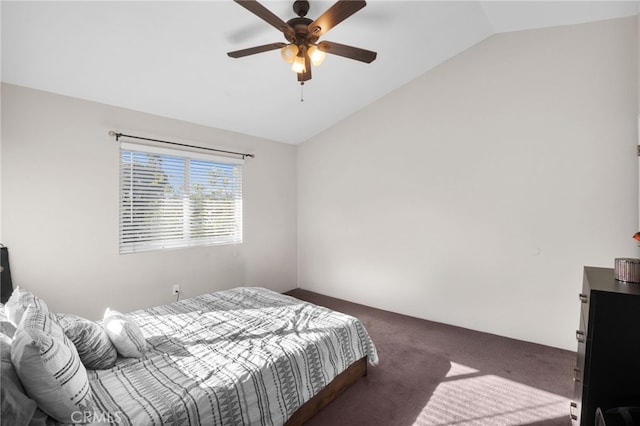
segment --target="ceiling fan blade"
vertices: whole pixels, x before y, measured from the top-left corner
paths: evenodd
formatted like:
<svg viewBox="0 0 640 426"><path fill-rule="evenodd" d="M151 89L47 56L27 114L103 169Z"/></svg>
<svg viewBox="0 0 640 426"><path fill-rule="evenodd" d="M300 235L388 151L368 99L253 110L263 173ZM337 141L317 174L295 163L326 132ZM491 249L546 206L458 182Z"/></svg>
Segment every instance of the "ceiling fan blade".
<svg viewBox="0 0 640 426"><path fill-rule="evenodd" d="M233 58L238 58L255 54L264 52L278 49L286 46L286 43L270 43L272 44L263 45L245 49L229 52L228 51L227 55Z"/></svg>
<svg viewBox="0 0 640 426"><path fill-rule="evenodd" d="M308 26L309 33L315 37L319 37L344 20L366 6L366 1L362 0L339 0Z"/></svg>
<svg viewBox="0 0 640 426"><path fill-rule="evenodd" d="M373 51L328 41L323 41L318 44L318 49L327 53L344 57L368 63L370 63L376 59L377 53Z"/></svg>
<svg viewBox="0 0 640 426"><path fill-rule="evenodd" d="M295 32L292 27L270 11L256 0L233 0L237 3L280 31L283 32L287 40L292 41L295 39Z"/></svg>
<svg viewBox="0 0 640 426"><path fill-rule="evenodd" d="M297 74L298 78L298 81L301 82L307 81L311 79L311 63L310 59L307 54L306 56L305 54L305 65L306 71L303 73L299 73Z"/></svg>

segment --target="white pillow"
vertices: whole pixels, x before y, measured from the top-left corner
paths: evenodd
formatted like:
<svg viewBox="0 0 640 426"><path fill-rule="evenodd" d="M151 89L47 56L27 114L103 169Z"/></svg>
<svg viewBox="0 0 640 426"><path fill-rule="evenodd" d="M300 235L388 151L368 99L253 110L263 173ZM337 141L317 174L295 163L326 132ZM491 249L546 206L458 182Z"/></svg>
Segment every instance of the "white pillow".
<svg viewBox="0 0 640 426"><path fill-rule="evenodd" d="M12 339L15 333L16 328L14 324L8 320L5 310L4 305L0 303L0 334L3 334Z"/></svg>
<svg viewBox="0 0 640 426"><path fill-rule="evenodd" d="M7 320L17 327L25 311L29 305L33 303L36 298L33 294L19 287L16 287L7 301L4 308Z"/></svg>
<svg viewBox="0 0 640 426"><path fill-rule="evenodd" d="M147 343L138 325L129 317L117 311L107 308L104 315L103 322L103 326L111 341L120 355L124 357L129 357L140 358L147 349Z"/></svg>
<svg viewBox="0 0 640 426"><path fill-rule="evenodd" d="M82 364L74 345L65 335L55 316L41 300L37 299L26 310L22 319L17 328L12 345L11 360L28 396L35 400L40 408L58 421L65 423L73 423L72 413L92 411L93 400L86 370Z"/></svg>

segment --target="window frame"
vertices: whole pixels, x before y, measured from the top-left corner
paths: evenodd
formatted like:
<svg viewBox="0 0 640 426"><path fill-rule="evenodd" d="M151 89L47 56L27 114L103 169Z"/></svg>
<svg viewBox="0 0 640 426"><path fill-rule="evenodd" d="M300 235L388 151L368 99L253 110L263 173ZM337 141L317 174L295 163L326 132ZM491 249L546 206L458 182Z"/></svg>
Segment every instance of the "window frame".
<svg viewBox="0 0 640 426"><path fill-rule="evenodd" d="M153 145L121 141L118 150L119 177L118 216L118 254L126 254L184 248L236 244L241 244L243 240L243 173L244 159L210 154L187 149L174 149ZM141 184L136 193L133 189L135 179L142 179L144 173L133 169L135 155L143 156L147 162L138 164L140 170L149 167L149 155L160 156L159 167L167 160L177 164L176 159L180 159L184 167L182 171L183 186L179 191L171 185L174 198L154 198L163 205L171 203L173 215L163 214L155 216L151 213L146 222L134 219L125 224L125 216L127 212L132 215L145 211L147 200L143 194L136 211L133 194L144 193L148 183ZM192 162L203 163L212 163L208 173L219 165L217 169L229 174L229 184L203 186L211 191L209 199L195 198L193 191L192 180L202 185L203 174L191 175ZM175 234L179 228L175 222L181 218L183 231L180 237L172 238L163 237L166 225L165 220L175 220L174 225L168 225ZM199 221L206 221L204 236L194 237L194 223ZM198 216L192 213L193 202L205 202L205 213ZM224 196L218 199L214 196L214 190L223 188ZM228 233L224 235L218 235L207 225ZM182 204L182 214L175 214L176 206ZM171 180L167 170L163 168L164 178ZM211 213L213 209L224 212L221 214ZM128 162L125 157L126 153L132 153ZM181 200L174 196L181 192ZM128 194L130 201L125 201ZM126 189L124 184L130 184ZM174 176L174 183L178 182ZM124 206L129 202L129 207ZM165 182L164 191L167 187Z"/></svg>

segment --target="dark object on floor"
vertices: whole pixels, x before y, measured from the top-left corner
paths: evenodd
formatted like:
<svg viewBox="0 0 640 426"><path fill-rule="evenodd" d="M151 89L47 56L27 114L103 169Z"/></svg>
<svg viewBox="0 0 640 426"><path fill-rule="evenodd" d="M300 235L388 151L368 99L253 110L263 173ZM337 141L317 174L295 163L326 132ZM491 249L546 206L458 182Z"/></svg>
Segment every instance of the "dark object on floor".
<svg viewBox="0 0 640 426"><path fill-rule="evenodd" d="M595 426L635 426L640 425L640 407L616 407L618 408L609 409L603 412L599 407L596 411L596 415Z"/></svg>
<svg viewBox="0 0 640 426"><path fill-rule="evenodd" d="M9 263L9 259L8 248L1 244L0 245L0 261L1 269L0 275L1 279L0 286L0 302L4 304L8 300L12 293L13 289L11 276Z"/></svg>

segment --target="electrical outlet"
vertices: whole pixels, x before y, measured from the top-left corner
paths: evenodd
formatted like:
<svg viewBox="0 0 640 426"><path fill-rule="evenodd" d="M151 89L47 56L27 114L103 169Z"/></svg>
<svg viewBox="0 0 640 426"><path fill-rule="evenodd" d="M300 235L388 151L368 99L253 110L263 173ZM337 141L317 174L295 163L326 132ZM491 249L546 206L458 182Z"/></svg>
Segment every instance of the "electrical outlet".
<svg viewBox="0 0 640 426"><path fill-rule="evenodd" d="M177 285L173 285L173 293L171 293L175 295L178 294L180 292L180 288L179 284L175 284Z"/></svg>

